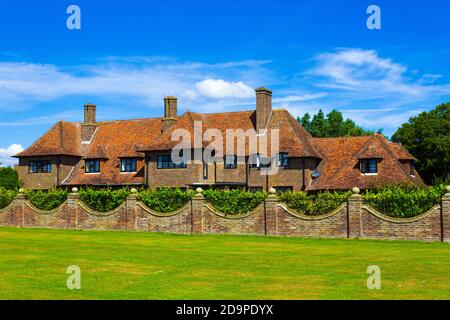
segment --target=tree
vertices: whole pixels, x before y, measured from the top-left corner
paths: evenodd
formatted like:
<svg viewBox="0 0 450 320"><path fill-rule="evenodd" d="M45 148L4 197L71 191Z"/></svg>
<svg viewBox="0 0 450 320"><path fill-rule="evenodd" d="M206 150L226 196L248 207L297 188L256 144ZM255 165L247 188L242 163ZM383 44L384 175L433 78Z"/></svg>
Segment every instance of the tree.
<svg viewBox="0 0 450 320"><path fill-rule="evenodd" d="M408 123L403 124L392 137L393 141L402 143L407 150L417 159L416 168L426 182L430 184L434 181L448 182L450 177L450 103L438 105L434 110L427 112L423 112L417 116L409 119Z"/></svg>
<svg viewBox="0 0 450 320"><path fill-rule="evenodd" d="M20 183L18 178L18 174L13 168L9 167L1 168L0 166L0 187L2 187L8 189L16 189L20 187Z"/></svg>
<svg viewBox="0 0 450 320"><path fill-rule="evenodd" d="M297 120L313 137L329 137L352 136L364 136L373 134L373 131L368 131L355 124L355 122L350 119L344 120L341 112L335 109L325 116L322 110L319 110L318 114L313 116L312 121L310 114L306 113L302 118L297 118ZM379 132L382 132L380 128Z"/></svg>

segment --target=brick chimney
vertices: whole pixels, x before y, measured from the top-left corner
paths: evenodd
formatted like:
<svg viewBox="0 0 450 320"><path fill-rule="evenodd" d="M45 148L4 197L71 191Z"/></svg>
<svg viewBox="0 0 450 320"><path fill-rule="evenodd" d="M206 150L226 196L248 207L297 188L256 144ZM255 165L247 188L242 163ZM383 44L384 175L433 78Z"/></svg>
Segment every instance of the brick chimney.
<svg viewBox="0 0 450 320"><path fill-rule="evenodd" d="M256 92L256 131L258 132L261 130L266 128L272 112L272 91L266 88L262 87L255 90Z"/></svg>
<svg viewBox="0 0 450 320"><path fill-rule="evenodd" d="M177 120L177 98L173 96L169 96L164 98L164 117L162 120L162 132L166 132Z"/></svg>
<svg viewBox="0 0 450 320"><path fill-rule="evenodd" d="M91 141L94 134L97 128L96 121L96 105L94 104L85 104L84 107L84 123L81 124L81 138L82 142L86 143Z"/></svg>

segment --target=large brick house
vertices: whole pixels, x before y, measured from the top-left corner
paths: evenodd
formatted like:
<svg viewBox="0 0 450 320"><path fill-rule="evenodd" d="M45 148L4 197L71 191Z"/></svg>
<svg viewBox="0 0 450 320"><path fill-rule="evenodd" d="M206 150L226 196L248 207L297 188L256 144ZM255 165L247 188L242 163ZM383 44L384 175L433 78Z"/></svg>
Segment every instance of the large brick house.
<svg viewBox="0 0 450 320"><path fill-rule="evenodd" d="M414 168L414 159L401 145L390 142L378 134L362 137L314 138L284 109L272 109L272 92L264 88L256 89L256 110L208 114L187 112L182 115L177 115L177 98L168 96L164 100L164 117L100 122L96 122L96 105L90 104L84 105L84 123L60 121L56 124L30 147L16 156L19 160L18 168L19 176L25 188L36 189L49 189L55 187L90 186L142 186L154 188L165 186L186 188L207 187L245 188L252 191L267 190L272 187L281 190L330 190L349 189L355 186L365 189L388 184L406 184L423 185L422 181ZM267 129L279 129L279 151L275 159L278 172L273 175L260 174L265 169L248 150L240 158L232 154L224 155L224 161L175 163L169 155L176 143L171 138L174 131L180 128L192 133L196 121L201 121L203 131L213 127L224 133L228 129L253 129L257 132Z"/></svg>

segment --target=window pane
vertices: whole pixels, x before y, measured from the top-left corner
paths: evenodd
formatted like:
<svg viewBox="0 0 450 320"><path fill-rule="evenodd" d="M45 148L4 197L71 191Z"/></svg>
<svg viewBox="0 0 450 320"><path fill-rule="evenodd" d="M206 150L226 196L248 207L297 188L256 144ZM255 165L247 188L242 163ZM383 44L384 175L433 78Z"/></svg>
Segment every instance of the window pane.
<svg viewBox="0 0 450 320"><path fill-rule="evenodd" d="M279 153L278 156L278 167L288 167L288 154L286 153Z"/></svg>
<svg viewBox="0 0 450 320"><path fill-rule="evenodd" d="M237 156L235 155L226 155L225 158L225 168L228 169L233 169L237 168Z"/></svg>
<svg viewBox="0 0 450 320"><path fill-rule="evenodd" d="M186 168L187 166L185 162L184 162L177 164L173 162L170 155L158 155L157 158L157 168L160 169L169 169Z"/></svg>
<svg viewBox="0 0 450 320"><path fill-rule="evenodd" d="M121 172L136 172L137 170L137 159L131 158L129 159L122 159L121 162Z"/></svg>
<svg viewBox="0 0 450 320"><path fill-rule="evenodd" d="M30 161L29 164L29 173L51 173L52 171L52 165L51 161L45 160L36 160L34 161Z"/></svg>
<svg viewBox="0 0 450 320"><path fill-rule="evenodd" d="M99 173L100 171L100 160L87 160L85 163L85 172L88 173Z"/></svg>

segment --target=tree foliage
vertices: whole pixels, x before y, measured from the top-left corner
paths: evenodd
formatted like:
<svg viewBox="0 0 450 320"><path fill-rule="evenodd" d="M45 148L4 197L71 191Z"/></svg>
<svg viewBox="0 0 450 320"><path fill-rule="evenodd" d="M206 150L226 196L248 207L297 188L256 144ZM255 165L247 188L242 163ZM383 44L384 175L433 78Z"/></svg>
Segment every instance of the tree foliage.
<svg viewBox="0 0 450 320"><path fill-rule="evenodd" d="M353 136L361 136L370 135L374 133L373 131L368 131L357 125L350 119L344 119L342 113L336 109L325 115L323 111L319 110L318 114L314 115L311 120L311 116L308 112L301 118L297 118L297 121L314 137L330 137Z"/></svg>
<svg viewBox="0 0 450 320"><path fill-rule="evenodd" d="M419 172L422 178L429 184L436 180L440 182L450 182L450 103L438 105L434 110L427 112L423 112L417 116L409 119L408 123L403 124L392 137L393 141L402 143L409 152L417 159L416 168Z"/></svg>
<svg viewBox="0 0 450 320"><path fill-rule="evenodd" d="M13 190L18 189L20 186L19 177L18 179L18 174L13 168L9 167L1 168L0 166L0 187L2 187L6 189Z"/></svg>

